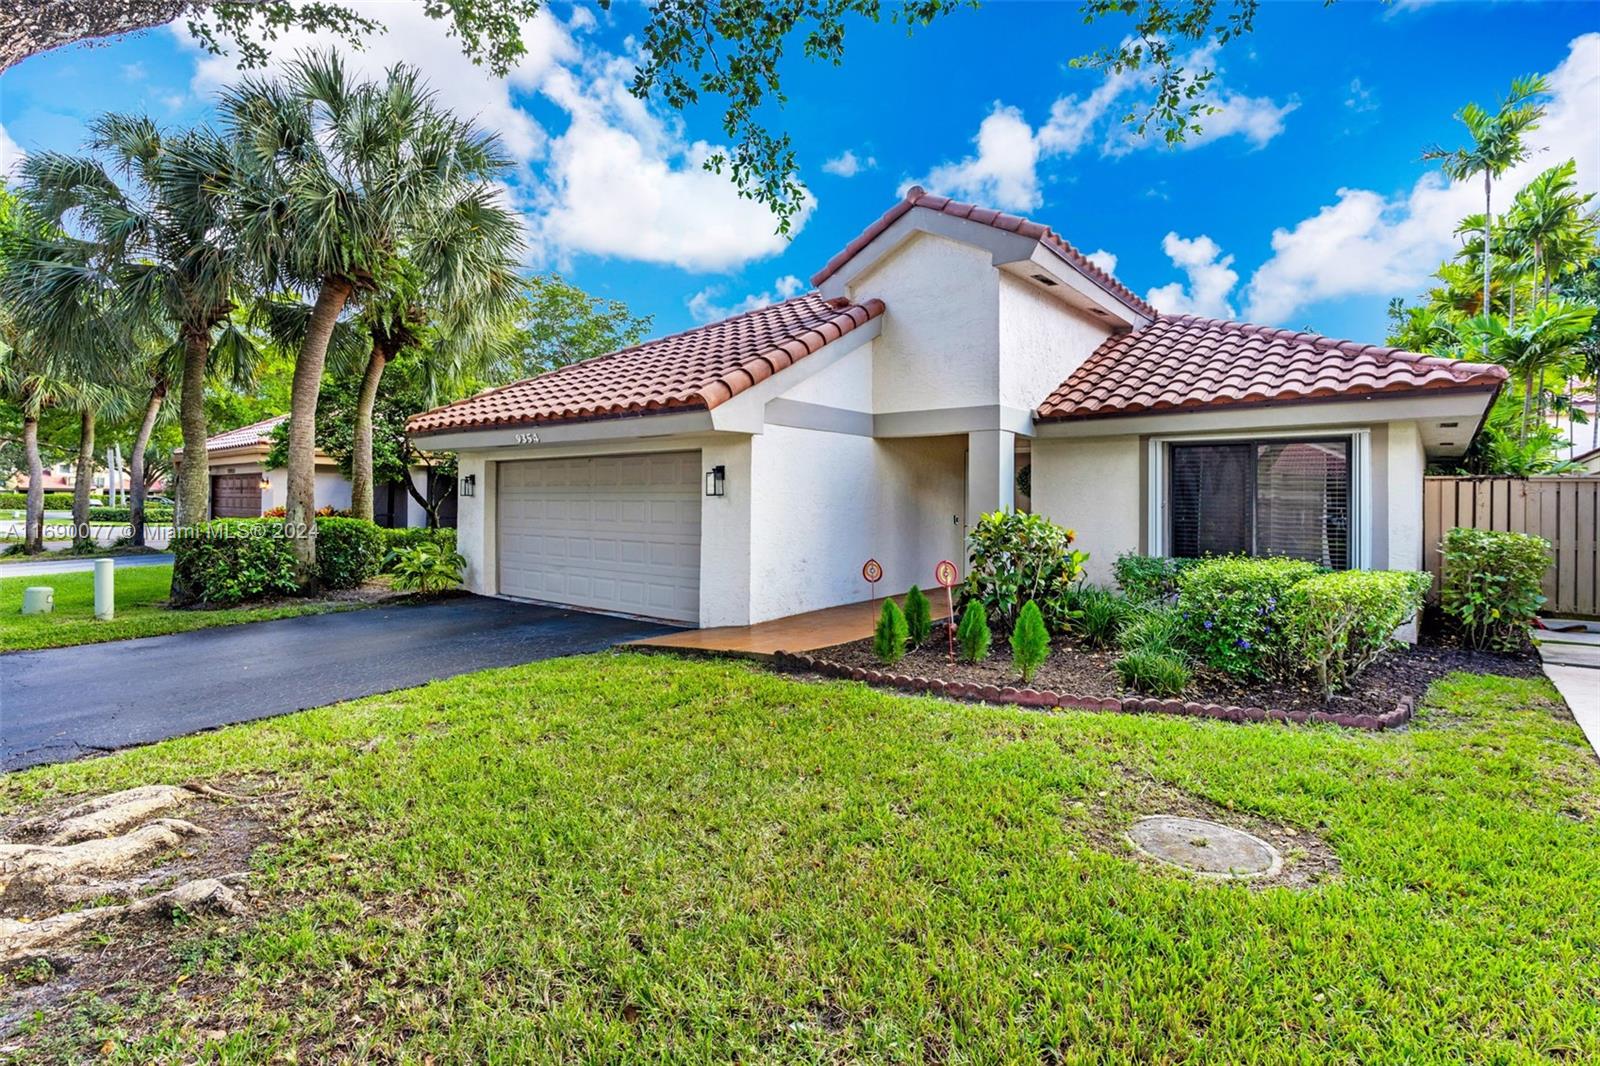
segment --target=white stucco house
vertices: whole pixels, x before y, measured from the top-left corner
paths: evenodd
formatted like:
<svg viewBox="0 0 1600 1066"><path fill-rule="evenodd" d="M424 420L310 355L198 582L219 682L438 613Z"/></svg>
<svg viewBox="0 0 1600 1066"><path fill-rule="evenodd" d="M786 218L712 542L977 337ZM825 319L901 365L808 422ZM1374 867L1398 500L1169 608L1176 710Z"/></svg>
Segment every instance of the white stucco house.
<svg viewBox="0 0 1600 1066"><path fill-rule="evenodd" d="M458 541L472 591L708 626L752 623L867 598L860 566L875 557L885 570L881 591L931 584L938 560L964 561L964 531L983 513L1022 504L1076 530L1093 580L1108 581L1114 557L1128 551L1185 555L1230 551L1301 555L1335 567L1420 568L1422 556L1422 476L1427 458L1463 452L1505 378L1504 370L1279 329L1159 313L1041 224L913 189L813 276L816 292L522 381L415 416L408 427L423 447L459 454ZM1031 498L1018 501L1017 472L1028 466Z"/></svg>
<svg viewBox="0 0 1600 1066"><path fill-rule="evenodd" d="M210 511L213 518L258 517L268 511L285 506L287 499L287 470L281 466L269 466L274 433L289 417L286 413L216 434L207 438L207 457L210 474ZM411 500L402 485L377 485L374 492L375 517L380 525L398 527L427 525L427 513L421 505ZM352 501L352 486L334 457L318 452L315 471L315 499L317 506L347 511ZM426 492L427 470L413 467L410 476L418 492ZM183 448L174 450L173 460L175 469L182 466Z"/></svg>

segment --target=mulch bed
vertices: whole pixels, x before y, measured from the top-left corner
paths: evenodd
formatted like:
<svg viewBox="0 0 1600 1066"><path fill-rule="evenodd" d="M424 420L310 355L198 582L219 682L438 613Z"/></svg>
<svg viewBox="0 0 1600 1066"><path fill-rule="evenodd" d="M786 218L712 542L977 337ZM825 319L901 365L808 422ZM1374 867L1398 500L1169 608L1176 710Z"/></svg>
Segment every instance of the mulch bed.
<svg viewBox="0 0 1600 1066"><path fill-rule="evenodd" d="M1541 664L1531 648L1512 656L1473 651L1448 639L1425 633L1417 645L1390 652L1360 675L1348 689L1325 702L1313 686L1291 682L1243 680L1205 667L1196 668L1192 683L1182 699L1156 700L1123 689L1113 668L1116 651L1091 649L1068 637L1053 642L1051 654L1025 689L1010 662L1008 649L998 640L990 660L975 664L948 661L944 627L936 625L933 637L890 668L875 657L870 638L835 646L802 656L781 656L779 665L961 699L1097 710L1187 714L1236 721L1316 721L1369 729L1392 728L1409 720L1413 707L1433 681L1455 671L1522 677L1539 676Z"/></svg>

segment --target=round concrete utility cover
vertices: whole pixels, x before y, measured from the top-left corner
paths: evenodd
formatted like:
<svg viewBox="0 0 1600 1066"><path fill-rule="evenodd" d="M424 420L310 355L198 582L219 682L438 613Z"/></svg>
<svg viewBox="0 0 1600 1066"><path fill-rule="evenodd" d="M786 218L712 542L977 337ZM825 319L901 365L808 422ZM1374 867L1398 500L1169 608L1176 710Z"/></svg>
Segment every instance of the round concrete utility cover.
<svg viewBox="0 0 1600 1066"><path fill-rule="evenodd" d="M1141 818L1128 833L1130 841L1142 851L1162 861L1205 876L1223 878L1248 878L1273 875L1281 866L1281 856L1270 844L1248 833L1210 821L1178 816L1159 815Z"/></svg>

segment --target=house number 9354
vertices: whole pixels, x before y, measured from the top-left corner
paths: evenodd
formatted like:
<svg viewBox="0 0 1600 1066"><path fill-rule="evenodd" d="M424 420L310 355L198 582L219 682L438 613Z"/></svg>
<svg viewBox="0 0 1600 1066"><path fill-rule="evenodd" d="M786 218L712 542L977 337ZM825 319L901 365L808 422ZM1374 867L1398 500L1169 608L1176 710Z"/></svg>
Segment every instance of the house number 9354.
<svg viewBox="0 0 1600 1066"><path fill-rule="evenodd" d="M539 439L537 432L525 431L515 433L515 441L519 444L531 444L538 443Z"/></svg>

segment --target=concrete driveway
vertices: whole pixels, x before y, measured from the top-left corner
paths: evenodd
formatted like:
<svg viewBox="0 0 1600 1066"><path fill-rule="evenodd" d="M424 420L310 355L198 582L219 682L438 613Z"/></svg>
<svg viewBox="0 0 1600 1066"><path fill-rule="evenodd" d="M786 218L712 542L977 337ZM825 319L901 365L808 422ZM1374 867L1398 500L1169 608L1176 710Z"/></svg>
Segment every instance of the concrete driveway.
<svg viewBox="0 0 1600 1066"><path fill-rule="evenodd" d="M416 685L477 670L601 650L620 642L670 632L666 625L464 595L433 604L386 607L245 624L142 639L0 655L0 771L50 763Z"/></svg>

